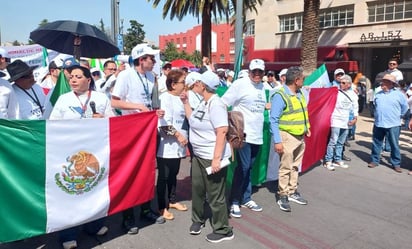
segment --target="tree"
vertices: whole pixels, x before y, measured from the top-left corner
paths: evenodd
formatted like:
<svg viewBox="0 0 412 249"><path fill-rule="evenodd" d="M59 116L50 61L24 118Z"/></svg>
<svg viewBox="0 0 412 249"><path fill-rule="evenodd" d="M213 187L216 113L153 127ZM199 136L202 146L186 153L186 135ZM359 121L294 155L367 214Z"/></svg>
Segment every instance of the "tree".
<svg viewBox="0 0 412 249"><path fill-rule="evenodd" d="M104 24L103 20L101 17L99 24L99 28L103 33L107 33L106 32Z"/></svg>
<svg viewBox="0 0 412 249"><path fill-rule="evenodd" d="M202 19L202 33L201 38L202 42L201 49L202 47L201 55L211 58L211 46L212 16L221 18L224 16L229 21L229 16L235 8L233 8L236 4L236 0L166 0L163 7L163 18L166 18L170 11L170 19L172 20L176 17L180 21L187 15L191 15ZM256 4L262 4L263 0L243 0L244 11L246 9L257 12ZM146 0L149 2L153 2L153 7L157 7L160 1L161 0Z"/></svg>
<svg viewBox="0 0 412 249"><path fill-rule="evenodd" d="M130 28L127 29L127 33L124 36L124 50L125 54L130 54L133 47L134 47L138 44L143 43L143 42L145 38L145 32L143 29L143 25L139 23L135 20L130 20Z"/></svg>
<svg viewBox="0 0 412 249"><path fill-rule="evenodd" d="M320 0L304 0L303 25L302 30L302 34L301 63L305 74L309 74L314 71L317 67L317 53L318 49L319 27L319 20Z"/></svg>
<svg viewBox="0 0 412 249"><path fill-rule="evenodd" d="M41 27L49 23L48 19L45 19L41 20L41 21L38 25L38 27ZM35 44L33 40L29 39L28 42L29 45Z"/></svg>

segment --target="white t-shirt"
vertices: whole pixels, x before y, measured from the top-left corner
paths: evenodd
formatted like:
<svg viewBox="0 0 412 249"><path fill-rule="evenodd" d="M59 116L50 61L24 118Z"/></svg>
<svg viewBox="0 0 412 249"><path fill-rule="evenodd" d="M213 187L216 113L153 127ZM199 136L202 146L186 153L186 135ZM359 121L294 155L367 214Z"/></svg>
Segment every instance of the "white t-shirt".
<svg viewBox="0 0 412 249"><path fill-rule="evenodd" d="M200 103L203 99L204 98L200 95L191 90L188 91L189 104L192 109L195 109Z"/></svg>
<svg viewBox="0 0 412 249"><path fill-rule="evenodd" d="M354 116L358 116L358 97L356 93L355 94L353 90L348 90L343 93L340 91L338 91L338 94L335 107L333 113L332 111L331 120L331 127L341 128L344 129L348 129L349 116L350 112L352 112Z"/></svg>
<svg viewBox="0 0 412 249"><path fill-rule="evenodd" d="M5 119L18 119L18 102L12 87L10 83L7 81L0 78L0 118Z"/></svg>
<svg viewBox="0 0 412 249"><path fill-rule="evenodd" d="M46 89L50 89L54 87L55 84L52 79L51 76L49 76L39 84L39 86Z"/></svg>
<svg viewBox="0 0 412 249"><path fill-rule="evenodd" d="M154 83L154 76L151 72L147 72L143 75L138 74L138 72L133 68L129 68L119 73L117 77L116 83L112 91L112 95L117 97L124 101L139 104L143 104L150 109L152 108L152 103L151 99ZM137 113L141 111L137 110L121 110L123 115L128 114Z"/></svg>
<svg viewBox="0 0 412 249"><path fill-rule="evenodd" d="M104 115L104 117L109 117L114 116L112 110L110 101L105 94L99 92L93 91L90 92L90 99L87 91L85 94L77 96L73 91L67 93L60 96L59 97L50 115L51 120L71 119L92 118L93 112L89 104L93 101L95 104L97 114L98 113ZM82 116L83 110L83 105L85 109L84 114Z"/></svg>
<svg viewBox="0 0 412 249"><path fill-rule="evenodd" d="M401 81L402 79L403 81L403 75L401 71L397 69L391 70L388 69L387 72L392 75L395 76L397 82Z"/></svg>
<svg viewBox="0 0 412 249"><path fill-rule="evenodd" d="M202 101L193 112L189 120L190 127L189 132L189 140L193 147L193 151L195 155L203 159L213 160L214 152L216 141L216 136L215 129L219 127L228 126L227 108L220 98L215 95L213 95L208 102ZM231 155L230 145L227 141L223 152L222 159L229 158ZM213 116L209 114L213 112Z"/></svg>
<svg viewBox="0 0 412 249"><path fill-rule="evenodd" d="M175 96L167 92L160 96L161 109L165 111L165 114L163 118L159 119L158 126L167 126L171 125L181 134L187 138L188 136L188 131L181 128L185 119L185 113L183 104L179 96ZM157 152L157 157L166 158L182 158L186 156L186 146L181 146L176 137L171 135L167 135L162 131L160 129L160 139Z"/></svg>
<svg viewBox="0 0 412 249"><path fill-rule="evenodd" d="M163 74L158 78L158 88L159 94L162 94L168 91L166 84L166 82L167 76Z"/></svg>
<svg viewBox="0 0 412 249"><path fill-rule="evenodd" d="M30 89L23 90L14 83L12 86L18 101L19 109L19 119L28 120L36 120L43 119L43 115L42 110L44 111L45 99L45 95L42 88L38 84L34 84Z"/></svg>
<svg viewBox="0 0 412 249"><path fill-rule="evenodd" d="M246 142L253 144L263 144L263 133L264 113L266 102L265 88L262 83L257 84L251 81L249 77L245 77L235 81L222 97L222 101L228 106L232 106L234 111L240 111L244 117L244 130L246 134Z"/></svg>

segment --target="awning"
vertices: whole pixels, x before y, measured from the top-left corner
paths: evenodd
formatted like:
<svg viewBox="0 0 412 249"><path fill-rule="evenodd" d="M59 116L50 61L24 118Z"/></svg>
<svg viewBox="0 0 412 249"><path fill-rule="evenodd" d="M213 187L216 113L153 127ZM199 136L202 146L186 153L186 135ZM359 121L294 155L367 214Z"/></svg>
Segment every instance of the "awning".
<svg viewBox="0 0 412 249"><path fill-rule="evenodd" d="M406 71L412 71L412 61L404 61L406 62L402 62L398 67L399 70Z"/></svg>

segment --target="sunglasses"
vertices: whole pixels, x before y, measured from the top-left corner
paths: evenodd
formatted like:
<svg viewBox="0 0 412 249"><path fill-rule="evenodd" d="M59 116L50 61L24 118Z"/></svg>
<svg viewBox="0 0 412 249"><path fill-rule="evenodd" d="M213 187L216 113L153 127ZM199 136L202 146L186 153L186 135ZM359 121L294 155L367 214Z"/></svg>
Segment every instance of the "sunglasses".
<svg viewBox="0 0 412 249"><path fill-rule="evenodd" d="M389 63L389 65L397 65L397 63Z"/></svg>
<svg viewBox="0 0 412 249"><path fill-rule="evenodd" d="M100 72L93 72L92 75L95 76L100 76Z"/></svg>
<svg viewBox="0 0 412 249"><path fill-rule="evenodd" d="M253 75L263 75L264 73L264 71L259 69L255 69L251 71Z"/></svg>
<svg viewBox="0 0 412 249"><path fill-rule="evenodd" d="M337 73L339 74L336 74L336 76L343 76L345 74L341 73Z"/></svg>

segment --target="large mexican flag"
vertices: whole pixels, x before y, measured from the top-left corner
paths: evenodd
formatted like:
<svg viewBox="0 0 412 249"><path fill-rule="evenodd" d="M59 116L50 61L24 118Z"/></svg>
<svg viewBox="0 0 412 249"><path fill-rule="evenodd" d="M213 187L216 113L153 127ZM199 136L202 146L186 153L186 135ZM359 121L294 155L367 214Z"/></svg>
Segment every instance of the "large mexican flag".
<svg viewBox="0 0 412 249"><path fill-rule="evenodd" d="M157 117L154 112L145 113L104 119L21 121L0 120L0 221L0 242L8 242L64 229L104 217L145 202L153 198L155 182L155 162Z"/></svg>

